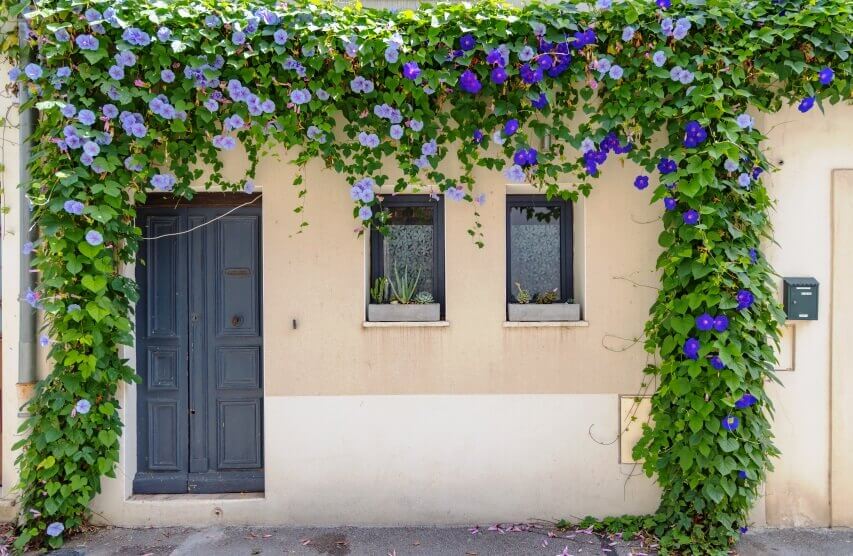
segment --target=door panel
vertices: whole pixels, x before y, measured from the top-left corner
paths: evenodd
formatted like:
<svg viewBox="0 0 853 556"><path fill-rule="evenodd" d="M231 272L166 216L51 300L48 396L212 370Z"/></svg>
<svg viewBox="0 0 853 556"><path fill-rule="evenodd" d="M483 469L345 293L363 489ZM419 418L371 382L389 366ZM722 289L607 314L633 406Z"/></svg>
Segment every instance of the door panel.
<svg viewBox="0 0 853 556"><path fill-rule="evenodd" d="M146 238L193 229L190 233L143 242L136 274L142 296L137 308L138 346L138 372L143 381L138 390L139 462L133 490L138 493L263 491L263 401L261 312L260 208L244 208L225 216L229 208L188 207L175 209L155 208L140 210L140 225Z"/></svg>

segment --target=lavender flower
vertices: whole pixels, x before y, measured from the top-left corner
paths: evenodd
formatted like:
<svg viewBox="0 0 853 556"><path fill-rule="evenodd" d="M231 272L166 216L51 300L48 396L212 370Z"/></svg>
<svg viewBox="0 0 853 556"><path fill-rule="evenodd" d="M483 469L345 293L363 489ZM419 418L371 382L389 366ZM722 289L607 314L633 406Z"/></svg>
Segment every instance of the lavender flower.
<svg viewBox="0 0 853 556"><path fill-rule="evenodd" d="M167 42L172 37L172 31L168 27L162 26L156 31L156 38L161 42Z"/></svg>
<svg viewBox="0 0 853 556"><path fill-rule="evenodd" d="M70 39L70 35L66 28L60 28L55 31L54 34L55 39L59 42L68 42Z"/></svg>
<svg viewBox="0 0 853 556"><path fill-rule="evenodd" d="M88 244L93 246L97 246L103 244L103 236L98 232L94 230L89 230L85 235L85 239Z"/></svg>
<svg viewBox="0 0 853 556"><path fill-rule="evenodd" d="M745 173L741 173L738 177L737 180L738 184L742 187L747 188L750 186L751 180L749 174Z"/></svg>
<svg viewBox="0 0 853 556"><path fill-rule="evenodd" d="M631 26L627 26L623 28L622 35L622 42L626 42L631 40L636 32L635 28Z"/></svg>
<svg viewBox="0 0 853 556"><path fill-rule="evenodd" d="M124 78L125 74L124 68L122 66L114 65L109 68L108 73L112 78L116 80L120 80Z"/></svg>
<svg viewBox="0 0 853 556"><path fill-rule="evenodd" d="M582 142L580 148L581 153L585 154L596 149L595 144L591 138L585 138Z"/></svg>
<svg viewBox="0 0 853 556"><path fill-rule="evenodd" d="M59 522L51 522L47 527L45 532L48 536L52 537L56 537L60 536L63 532L65 528L63 524Z"/></svg>
<svg viewBox="0 0 853 556"><path fill-rule="evenodd" d="M129 51L122 51L115 55L115 58L117 65L129 67L134 66L137 60L136 56L133 52Z"/></svg>
<svg viewBox="0 0 853 556"><path fill-rule="evenodd" d="M724 169L729 172L733 172L737 170L738 168L738 163L734 160L730 159L726 159L724 163Z"/></svg>
<svg viewBox="0 0 853 556"><path fill-rule="evenodd" d="M754 120L749 114L743 113L738 116L736 120L737 125L742 129L751 129L754 124Z"/></svg>
<svg viewBox="0 0 853 556"><path fill-rule="evenodd" d="M91 407L91 403L85 399L80 399L75 405L75 409L78 414L86 414L90 411Z"/></svg>
<svg viewBox="0 0 853 556"><path fill-rule="evenodd" d="M422 130L424 125L422 121L413 119L408 122L409 127L412 131L419 132Z"/></svg>
<svg viewBox="0 0 853 556"><path fill-rule="evenodd" d="M378 147L380 143L380 140L377 134L372 133L368 133L363 131L358 134L358 140L361 145L372 149Z"/></svg>
<svg viewBox="0 0 853 556"><path fill-rule="evenodd" d="M395 124L390 127L389 134L393 139L397 140L401 139L404 133L404 129L400 124Z"/></svg>
<svg viewBox="0 0 853 556"><path fill-rule="evenodd" d="M285 45L289 37L288 33L283 29L277 29L273 35L273 39L276 44L281 45Z"/></svg>
<svg viewBox="0 0 853 556"><path fill-rule="evenodd" d="M371 93L374 89L374 85L372 81L365 78L361 76L356 76L350 83L351 90L356 93Z"/></svg>
<svg viewBox="0 0 853 556"><path fill-rule="evenodd" d="M33 63L28 63L24 70L25 75L31 80L35 80L39 79L43 75L43 71L41 67L37 64Z"/></svg>
<svg viewBox="0 0 853 556"><path fill-rule="evenodd" d="M652 57L652 60L655 66L662 67L665 63L667 58L663 51L656 51Z"/></svg>
<svg viewBox="0 0 853 556"><path fill-rule="evenodd" d="M399 52L397 48L393 46L388 46L384 52L384 57L386 61L390 64L396 63L399 58Z"/></svg>
<svg viewBox="0 0 853 556"><path fill-rule="evenodd" d="M437 152L438 148L437 147L437 142L433 139L422 145L421 150L422 155L427 157L434 156Z"/></svg>
<svg viewBox="0 0 853 556"><path fill-rule="evenodd" d="M73 117L76 113L76 109L74 105L70 104L64 104L60 111L64 117L69 118Z"/></svg>
<svg viewBox="0 0 853 556"><path fill-rule="evenodd" d="M40 293L31 289L28 289L24 296L24 301L34 308L40 308L40 300L41 296Z"/></svg>
<svg viewBox="0 0 853 556"><path fill-rule="evenodd" d="M524 46L519 52L518 57L520 61L525 62L530 61L535 55L535 51L532 47L528 46Z"/></svg>
<svg viewBox="0 0 853 556"><path fill-rule="evenodd" d="M147 46L150 42L150 36L145 32L137 28L126 28L122 35L122 38L131 45L138 46Z"/></svg>
<svg viewBox="0 0 853 556"><path fill-rule="evenodd" d="M294 104L299 105L305 104L311 100L312 96L308 89L296 89L291 92L290 97L291 100Z"/></svg>
<svg viewBox="0 0 853 556"><path fill-rule="evenodd" d="M617 80L622 78L624 71L619 65L613 65L609 70L608 74L611 79Z"/></svg>
<svg viewBox="0 0 853 556"><path fill-rule="evenodd" d="M26 242L22 247L22 254L25 255L29 255L35 251L35 246L33 242Z"/></svg>
<svg viewBox="0 0 853 556"><path fill-rule="evenodd" d="M91 110L85 109L78 112L77 118L80 123L87 126L91 126L95 122L96 118L94 113Z"/></svg>
<svg viewBox="0 0 853 556"><path fill-rule="evenodd" d="M368 206L362 206L358 212L359 218L364 221L369 220L372 216L372 209Z"/></svg>
<svg viewBox="0 0 853 556"><path fill-rule="evenodd" d="M38 342L41 347L46 347L50 345L50 340L48 336L43 334L39 336L39 340Z"/></svg>
<svg viewBox="0 0 853 556"><path fill-rule="evenodd" d="M99 42L98 39L91 35L85 34L76 36L75 42L81 50L97 50L99 46Z"/></svg>
<svg viewBox="0 0 853 556"><path fill-rule="evenodd" d="M523 168L517 164L515 164L505 171L505 175L508 180L513 183L524 183L526 179Z"/></svg>
<svg viewBox="0 0 853 556"><path fill-rule="evenodd" d="M458 186L447 189L445 193L449 199L457 202L463 200L465 194L463 189L461 186Z"/></svg>
<svg viewBox="0 0 853 556"><path fill-rule="evenodd" d="M174 187L176 180L175 176L171 174L156 174L151 178L150 183L155 190L160 191L171 191Z"/></svg>
<svg viewBox="0 0 853 556"><path fill-rule="evenodd" d="M175 79L175 75L173 71L169 69L162 70L160 75L163 82L168 83L172 83Z"/></svg>

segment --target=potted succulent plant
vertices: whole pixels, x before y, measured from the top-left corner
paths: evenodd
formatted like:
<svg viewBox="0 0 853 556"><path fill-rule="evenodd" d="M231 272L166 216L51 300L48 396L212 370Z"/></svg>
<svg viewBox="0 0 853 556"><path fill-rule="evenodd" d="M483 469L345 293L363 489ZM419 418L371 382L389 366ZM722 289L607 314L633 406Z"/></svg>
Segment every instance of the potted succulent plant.
<svg viewBox="0 0 853 556"><path fill-rule="evenodd" d="M516 283L517 292L515 296L515 303L508 303L508 320L520 322L547 322L580 321L580 305L575 303L570 298L566 303L559 302L559 296L556 289L537 293L533 295L520 284Z"/></svg>
<svg viewBox="0 0 853 556"><path fill-rule="evenodd" d="M372 322L431 322L440 320L440 304L435 301L431 293L426 291L418 291L417 287L420 279L420 270L414 277L410 277L407 267L400 273L395 265L393 272L393 278L381 277L376 280L370 290L371 298L373 302L368 305L368 320Z"/></svg>

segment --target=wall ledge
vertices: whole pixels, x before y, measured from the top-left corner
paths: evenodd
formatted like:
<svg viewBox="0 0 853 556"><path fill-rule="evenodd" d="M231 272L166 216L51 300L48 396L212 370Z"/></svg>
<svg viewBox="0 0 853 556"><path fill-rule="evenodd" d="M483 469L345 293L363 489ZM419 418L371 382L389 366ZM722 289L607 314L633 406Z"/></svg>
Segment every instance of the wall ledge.
<svg viewBox="0 0 853 556"><path fill-rule="evenodd" d="M507 321L503 322L503 327L506 328L584 328L589 326L589 322L582 320L580 321Z"/></svg>
<svg viewBox="0 0 853 556"><path fill-rule="evenodd" d="M377 322L365 321L361 324L363 328L434 328L450 327L450 321L435 321L413 322Z"/></svg>

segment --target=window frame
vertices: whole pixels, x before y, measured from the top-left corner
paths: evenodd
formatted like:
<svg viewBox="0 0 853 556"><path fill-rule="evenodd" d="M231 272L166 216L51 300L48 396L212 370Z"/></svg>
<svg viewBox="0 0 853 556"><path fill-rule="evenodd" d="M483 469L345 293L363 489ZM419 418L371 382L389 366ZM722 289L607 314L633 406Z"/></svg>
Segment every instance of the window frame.
<svg viewBox="0 0 853 556"><path fill-rule="evenodd" d="M556 197L549 200L545 194L514 194L506 196L506 304L514 302L511 261L511 214L513 208L534 207L557 207L561 208L560 227L560 257L562 261L560 268L560 289L561 295L559 302L564 303L571 299L575 299L573 287L573 203Z"/></svg>
<svg viewBox="0 0 853 556"><path fill-rule="evenodd" d="M445 263L444 196L441 195L436 199L426 194L400 194L385 196L380 203L381 208L414 207L433 207L433 269L434 284L432 293L435 300L440 306L440 319L445 319ZM385 275L383 252L385 237L375 229L371 228L370 233L370 266L368 290L368 303L372 302L369 296L369 289L379 277Z"/></svg>

